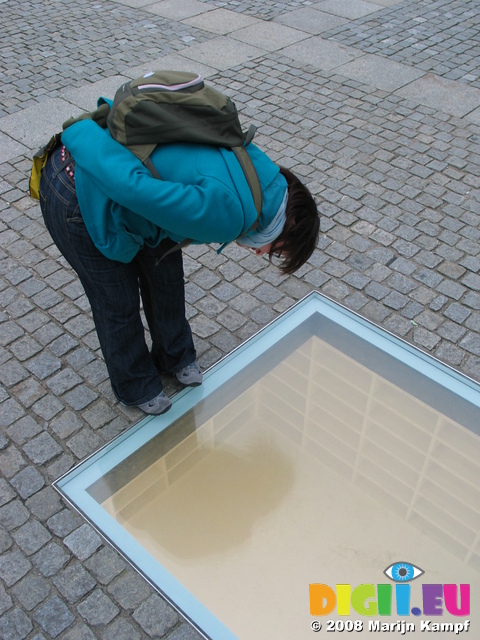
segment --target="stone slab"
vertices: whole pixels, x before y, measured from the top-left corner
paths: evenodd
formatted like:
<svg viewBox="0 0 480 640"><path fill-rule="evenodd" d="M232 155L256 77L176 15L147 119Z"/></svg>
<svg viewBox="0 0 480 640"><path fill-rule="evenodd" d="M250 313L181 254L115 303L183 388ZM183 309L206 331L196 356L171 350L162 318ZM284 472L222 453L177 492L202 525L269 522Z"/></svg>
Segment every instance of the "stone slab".
<svg viewBox="0 0 480 640"><path fill-rule="evenodd" d="M345 64L364 54L357 50L322 38L318 36L314 36L284 48L282 54L293 59L298 63L305 65L321 70L331 70L343 64Z"/></svg>
<svg viewBox="0 0 480 640"><path fill-rule="evenodd" d="M365 2L362 0L326 0L323 2L318 3L315 7L323 11L339 16L350 19L357 19L368 15L381 9L381 6L379 6L370 2Z"/></svg>
<svg viewBox="0 0 480 640"><path fill-rule="evenodd" d="M407 84L411 83L424 75L424 72L381 56L366 54L358 59L341 66L337 69L337 73L346 77L352 79L388 92L393 92Z"/></svg>
<svg viewBox="0 0 480 640"><path fill-rule="evenodd" d="M193 16L207 12L213 9L212 5L195 0L166 0L153 4L144 5L144 10L169 19L180 21Z"/></svg>
<svg viewBox="0 0 480 640"><path fill-rule="evenodd" d="M89 111L95 109L97 100L101 96L109 98L113 98L116 91L122 83L133 78L120 75L116 75L97 82L86 85L80 88L72 89L68 89L64 92L62 97L69 102L82 109Z"/></svg>
<svg viewBox="0 0 480 640"><path fill-rule="evenodd" d="M191 26L220 35L225 35L232 32L254 24L258 22L256 18L223 8L219 8L184 20L185 23Z"/></svg>
<svg viewBox="0 0 480 640"><path fill-rule="evenodd" d="M318 35L324 32L342 25L349 21L344 18L318 10L314 7L306 7L301 9L295 10L282 15L274 19L274 21L306 32L314 35Z"/></svg>
<svg viewBox="0 0 480 640"><path fill-rule="evenodd" d="M431 73L423 75L423 77L401 88L397 93L403 97L413 100L423 105L430 106L457 117L462 117L477 109L480 104L480 89L475 88L463 83L447 80Z"/></svg>
<svg viewBox="0 0 480 640"><path fill-rule="evenodd" d="M183 55L202 64L205 64L219 70L226 70L244 63L248 61L264 55L264 50L258 48L238 41L235 41L225 36L218 36L220 37L190 47L182 52Z"/></svg>
<svg viewBox="0 0 480 640"><path fill-rule="evenodd" d="M134 8L141 8L146 6L147 5L152 4L156 2L156 0L113 0L117 3L120 4Z"/></svg>
<svg viewBox="0 0 480 640"><path fill-rule="evenodd" d="M391 7L400 4L404 2L404 0L368 0L373 4L381 5L383 7Z"/></svg>
<svg viewBox="0 0 480 640"><path fill-rule="evenodd" d="M140 66L129 69L129 74L134 78L139 77L150 71L160 69L166 69L182 71L191 71L199 73L205 78L213 75L217 73L217 69L202 63L197 60L194 62L189 58L179 54L169 54L148 62Z"/></svg>
<svg viewBox="0 0 480 640"><path fill-rule="evenodd" d="M465 116L466 119L473 123L477 125L480 125L480 107L479 107Z"/></svg>
<svg viewBox="0 0 480 640"><path fill-rule="evenodd" d="M28 152L27 147L13 139L10 135L5 135L4 133L0 133L0 164L8 161L18 156L20 156Z"/></svg>
<svg viewBox="0 0 480 640"><path fill-rule="evenodd" d="M285 47L300 41L308 37L306 33L278 23L260 21L255 24L232 33L231 37L253 46L257 46L270 52L277 51Z"/></svg>
<svg viewBox="0 0 480 640"><path fill-rule="evenodd" d="M83 110L60 98L53 99L53 98L34 106L0 119L0 131L5 133L18 142L35 151L49 140L53 134L61 130L62 123L69 118L80 114Z"/></svg>

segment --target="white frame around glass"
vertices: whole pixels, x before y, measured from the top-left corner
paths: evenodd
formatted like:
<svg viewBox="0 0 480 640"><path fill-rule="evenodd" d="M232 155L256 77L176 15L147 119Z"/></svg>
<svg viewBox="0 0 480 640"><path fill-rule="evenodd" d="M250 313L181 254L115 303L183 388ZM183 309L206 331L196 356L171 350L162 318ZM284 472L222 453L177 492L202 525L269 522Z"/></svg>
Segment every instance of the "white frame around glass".
<svg viewBox="0 0 480 640"><path fill-rule="evenodd" d="M480 385L411 345L318 293L313 292L207 371L201 386L184 390L174 397L171 410L165 415L145 418L55 482L54 486L69 503L77 510L206 638L212 640L238 640L236 636L135 540L114 518L109 515L86 489L116 466L129 455L143 446L165 429L215 392L227 381L234 380L244 368L261 359L270 350L307 322L317 327L321 338L322 323L328 322L357 337L366 352L372 350L384 354L439 386L443 393L468 405L470 413L480 414ZM480 435L480 422L470 421L469 429Z"/></svg>

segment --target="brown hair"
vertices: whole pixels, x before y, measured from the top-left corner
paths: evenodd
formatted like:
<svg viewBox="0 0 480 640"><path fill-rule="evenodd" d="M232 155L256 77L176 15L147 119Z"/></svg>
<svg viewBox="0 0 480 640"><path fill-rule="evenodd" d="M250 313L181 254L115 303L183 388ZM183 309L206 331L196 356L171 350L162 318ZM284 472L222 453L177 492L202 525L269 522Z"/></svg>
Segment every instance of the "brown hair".
<svg viewBox="0 0 480 640"><path fill-rule="evenodd" d="M308 259L312 254L317 245L320 221L316 203L308 188L288 169L280 167L281 174L286 178L288 186L288 197L286 209L286 221L282 232L272 244L269 254L270 260L274 256L281 256L282 260L279 268L285 274L291 274L298 270Z"/></svg>

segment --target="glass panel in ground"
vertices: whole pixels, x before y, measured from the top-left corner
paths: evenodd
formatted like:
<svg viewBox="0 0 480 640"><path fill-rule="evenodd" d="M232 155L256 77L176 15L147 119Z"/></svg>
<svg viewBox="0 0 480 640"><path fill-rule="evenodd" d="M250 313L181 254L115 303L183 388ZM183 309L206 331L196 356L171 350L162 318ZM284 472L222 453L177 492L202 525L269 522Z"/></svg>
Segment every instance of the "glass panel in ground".
<svg viewBox="0 0 480 640"><path fill-rule="evenodd" d="M316 336L308 340L244 389L240 395L214 413L203 408L192 411L163 434L155 447L144 447L142 462L134 457L124 464L126 482L121 482L122 464L115 470L115 492L96 491L104 508L241 640L259 637L311 639L308 583L351 584L389 582L382 573L389 563L404 560L423 568L422 582L471 583L473 612L479 610L480 452L478 436L444 414ZM412 607L421 605L421 583L412 582ZM391 616L382 616L382 621L397 621L394 602ZM410 638L423 638L419 625ZM446 614L440 621L459 620Z"/></svg>

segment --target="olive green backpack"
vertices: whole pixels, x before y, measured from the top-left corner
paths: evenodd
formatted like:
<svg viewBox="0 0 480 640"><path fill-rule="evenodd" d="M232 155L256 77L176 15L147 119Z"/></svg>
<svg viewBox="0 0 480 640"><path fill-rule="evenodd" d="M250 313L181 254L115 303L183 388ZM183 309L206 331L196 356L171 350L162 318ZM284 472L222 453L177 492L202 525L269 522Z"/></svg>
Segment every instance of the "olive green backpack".
<svg viewBox="0 0 480 640"><path fill-rule="evenodd" d="M141 78L122 84L116 93L111 108L104 100L100 99L98 108L94 111L66 121L63 125L63 129L80 120L91 119L104 128L108 127L111 136L132 151L149 169L154 177L161 179L149 157L157 145L182 142L205 144L228 148L234 152L242 168L251 191L257 213L257 220L251 228L256 228L262 207L262 192L256 171L245 147L253 140L256 128L252 125L247 133L243 133L236 107L232 100L212 87L207 86L199 74L176 71L157 71L146 74ZM38 199L38 184L41 170L51 149L58 141L60 134L56 134L35 156L30 185L30 194Z"/></svg>

